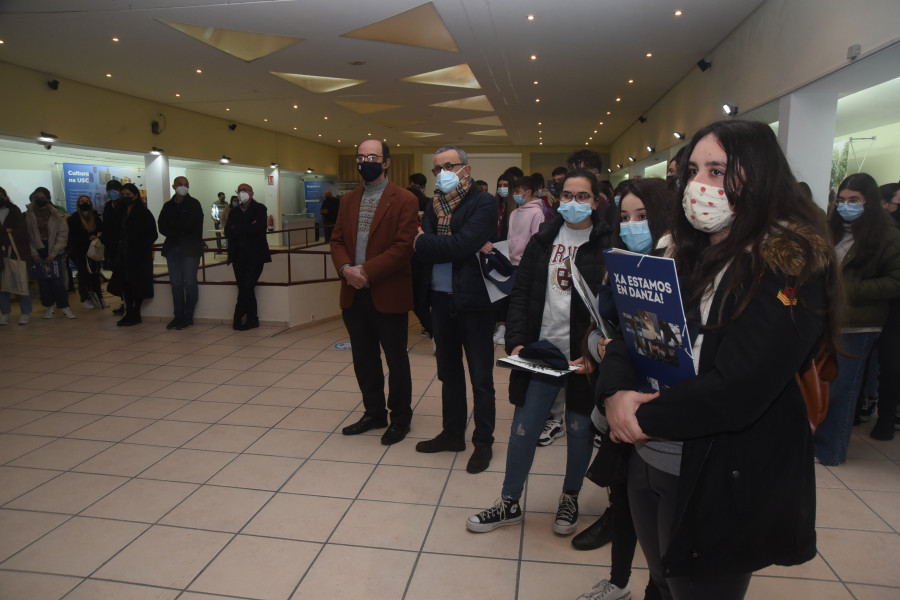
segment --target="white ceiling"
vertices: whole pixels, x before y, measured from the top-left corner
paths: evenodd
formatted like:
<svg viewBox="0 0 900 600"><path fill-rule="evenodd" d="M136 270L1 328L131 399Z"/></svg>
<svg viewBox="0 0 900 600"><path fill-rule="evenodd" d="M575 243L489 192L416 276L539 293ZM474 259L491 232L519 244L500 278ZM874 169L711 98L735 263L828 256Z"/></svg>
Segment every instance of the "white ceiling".
<svg viewBox="0 0 900 600"><path fill-rule="evenodd" d="M331 1L287 0L5 0L0 5L0 60L45 72L49 78L66 78L158 102L335 146L349 147L371 134L403 146L535 144L570 146L608 145L692 68L758 6L762 0L433 0L433 5L460 51L456 52L403 45L403 35L393 44L340 36L423 5L422 0ZM298 37L305 41L247 63L164 25L159 20L240 31ZM402 82L401 78L467 63L482 87L476 90ZM366 80L363 84L319 95L271 75L270 71ZM485 94L495 112L437 108L430 104ZM335 100L401 105L389 111L361 115L337 104ZM502 127L457 123L492 115L499 117ZM504 128L509 137L473 135L476 131ZM416 138L405 131L439 133L435 137ZM405 120L419 122L401 127L392 122Z"/></svg>

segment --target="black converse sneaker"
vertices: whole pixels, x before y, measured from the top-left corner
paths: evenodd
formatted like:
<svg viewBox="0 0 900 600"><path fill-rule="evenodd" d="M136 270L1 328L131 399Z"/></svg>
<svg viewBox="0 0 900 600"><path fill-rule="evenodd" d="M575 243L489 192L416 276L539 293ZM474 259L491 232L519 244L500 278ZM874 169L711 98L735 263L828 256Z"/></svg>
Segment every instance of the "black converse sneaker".
<svg viewBox="0 0 900 600"><path fill-rule="evenodd" d="M562 535L569 535L575 532L577 527L578 513L578 499L577 495L568 494L564 492L561 496L559 501L558 510L552 528L555 533Z"/></svg>
<svg viewBox="0 0 900 600"><path fill-rule="evenodd" d="M500 498L492 507L468 518L466 524L467 530L478 533L492 531L499 527L520 523L523 519L523 515L518 500Z"/></svg>

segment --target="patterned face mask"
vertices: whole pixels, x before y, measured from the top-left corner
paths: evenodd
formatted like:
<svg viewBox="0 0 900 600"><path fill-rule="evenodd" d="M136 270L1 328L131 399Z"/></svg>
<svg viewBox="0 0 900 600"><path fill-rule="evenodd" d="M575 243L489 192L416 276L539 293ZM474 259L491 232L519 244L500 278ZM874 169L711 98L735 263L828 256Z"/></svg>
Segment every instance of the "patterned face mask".
<svg viewBox="0 0 900 600"><path fill-rule="evenodd" d="M682 202L685 215L694 228L707 233L713 233L721 231L729 226L734 219L735 215L723 188L713 186L693 181L686 186Z"/></svg>

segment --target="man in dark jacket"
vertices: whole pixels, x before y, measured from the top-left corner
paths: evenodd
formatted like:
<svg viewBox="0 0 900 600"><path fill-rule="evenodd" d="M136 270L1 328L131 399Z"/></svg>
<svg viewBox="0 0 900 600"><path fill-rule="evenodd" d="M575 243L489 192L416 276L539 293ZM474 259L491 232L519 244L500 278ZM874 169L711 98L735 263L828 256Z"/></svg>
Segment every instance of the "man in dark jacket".
<svg viewBox="0 0 900 600"><path fill-rule="evenodd" d="M122 183L117 180L109 180L106 185L106 193L108 198L101 212L101 217L104 229L103 242L105 246L105 256L106 268L112 271L107 287L107 291L111 296L123 297L122 279L120 270L114 263L113 259L117 254L120 240L124 208L119 200L122 189ZM115 315L123 315L125 311L124 302L120 307L113 310Z"/></svg>
<svg viewBox="0 0 900 600"><path fill-rule="evenodd" d="M437 195L433 203L426 206L423 223L414 245L416 259L425 264L423 284L430 293L433 329L439 380L443 383L442 396L443 430L437 437L417 444L416 451L428 453L465 450L465 429L468 414L462 354L465 350L473 391L475 429L472 438L475 449L467 465L467 472L477 473L486 469L491 461L495 412L495 399L492 373L494 353L493 340L494 312L482 277L477 252L490 250L490 241L497 231L497 212L494 197L479 190L470 175L471 169L464 150L448 145L435 153L433 172L437 180Z"/></svg>
<svg viewBox="0 0 900 600"><path fill-rule="evenodd" d="M234 313L233 330L247 330L259 327L255 287L261 274L265 263L272 262L266 238L267 224L267 213L266 206L253 200L253 188L249 184L243 183L238 186L239 207L230 209L225 227L225 233L228 240L228 263L232 265L238 289L238 295Z"/></svg>
<svg viewBox="0 0 900 600"><path fill-rule="evenodd" d="M171 199L163 205L158 218L158 231L165 236L161 254L166 258L172 290L174 317L167 325L167 329L176 329L181 330L192 326L194 310L198 300L199 289L197 275L203 247L202 235L203 231L203 212L199 201L189 195L189 182L186 177L180 176L175 178L172 186L175 192Z"/></svg>

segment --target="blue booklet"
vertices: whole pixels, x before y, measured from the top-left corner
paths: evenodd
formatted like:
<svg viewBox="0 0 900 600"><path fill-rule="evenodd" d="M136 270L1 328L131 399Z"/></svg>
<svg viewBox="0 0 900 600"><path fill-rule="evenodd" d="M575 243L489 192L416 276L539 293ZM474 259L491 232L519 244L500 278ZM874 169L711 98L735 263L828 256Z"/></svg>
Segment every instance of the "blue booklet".
<svg viewBox="0 0 900 600"><path fill-rule="evenodd" d="M649 392L664 389L696 374L679 285L673 259L612 249L606 251L606 265L625 343L641 383L641 391Z"/></svg>

